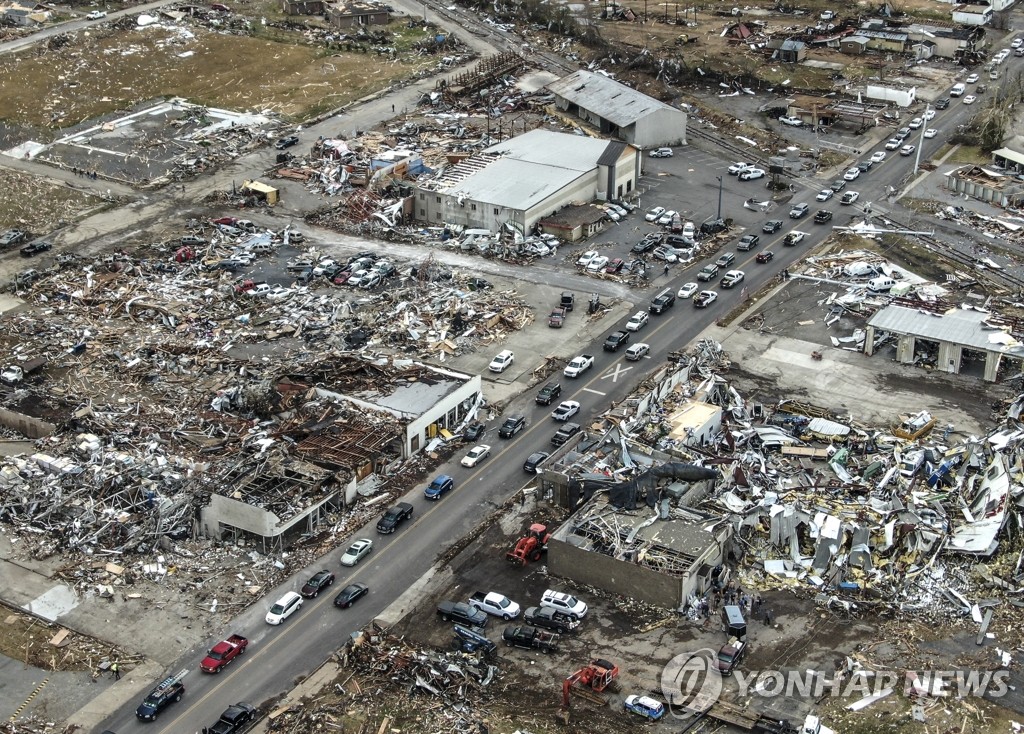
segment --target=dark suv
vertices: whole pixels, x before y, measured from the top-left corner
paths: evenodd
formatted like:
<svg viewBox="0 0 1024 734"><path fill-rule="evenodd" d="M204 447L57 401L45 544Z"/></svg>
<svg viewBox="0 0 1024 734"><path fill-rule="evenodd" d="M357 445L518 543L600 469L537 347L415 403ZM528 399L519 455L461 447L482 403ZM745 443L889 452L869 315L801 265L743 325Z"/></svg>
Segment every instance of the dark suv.
<svg viewBox="0 0 1024 734"><path fill-rule="evenodd" d="M509 439L513 437L525 427L525 417L521 415L512 415L506 419L500 428L498 434L500 438Z"/></svg>
<svg viewBox="0 0 1024 734"><path fill-rule="evenodd" d="M629 341L629 332L625 331L616 331L607 337L602 348L606 351L617 352L619 348Z"/></svg>
<svg viewBox="0 0 1024 734"><path fill-rule="evenodd" d="M154 721L163 710L172 703L180 701L185 689L184 685L175 676L166 679L150 692L136 710L136 716L140 719L147 721Z"/></svg>
<svg viewBox="0 0 1024 734"><path fill-rule="evenodd" d="M561 391L560 383L551 382L544 385L535 398L535 403L542 405L549 405L560 395Z"/></svg>
<svg viewBox="0 0 1024 734"><path fill-rule="evenodd" d="M660 314L675 304L676 296L672 289L665 289L652 300L648 310L655 314Z"/></svg>
<svg viewBox="0 0 1024 734"><path fill-rule="evenodd" d="M413 513L413 507L409 503L401 502L386 511L376 525L377 532L381 534L389 534L394 532L400 524L411 517Z"/></svg>

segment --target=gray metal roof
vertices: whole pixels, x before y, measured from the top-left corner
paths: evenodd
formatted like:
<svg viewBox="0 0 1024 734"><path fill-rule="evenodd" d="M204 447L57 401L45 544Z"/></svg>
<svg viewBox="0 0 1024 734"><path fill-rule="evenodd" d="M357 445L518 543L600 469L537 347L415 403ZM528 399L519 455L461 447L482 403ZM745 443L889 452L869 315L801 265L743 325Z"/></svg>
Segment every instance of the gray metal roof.
<svg viewBox="0 0 1024 734"><path fill-rule="evenodd" d="M614 166L617 162L620 156L626 147L626 143L615 141L610 141L607 145L604 151L597 161L598 165L607 167Z"/></svg>
<svg viewBox="0 0 1024 734"><path fill-rule="evenodd" d="M988 314L977 311L962 309L954 309L942 314L895 305L891 305L878 311L869 319L868 324L878 330L913 336L936 341L944 341L975 349L1024 357L1024 346L1011 337L1006 330L985 323Z"/></svg>
<svg viewBox="0 0 1024 734"><path fill-rule="evenodd" d="M547 85L547 89L554 94L597 114L620 127L625 127L655 111L669 109L682 115L681 111L627 86L604 76L584 70L580 70Z"/></svg>
<svg viewBox="0 0 1024 734"><path fill-rule="evenodd" d="M609 141L600 139L542 129L536 129L489 147L482 152L522 161L553 166L583 172L592 170L608 146Z"/></svg>

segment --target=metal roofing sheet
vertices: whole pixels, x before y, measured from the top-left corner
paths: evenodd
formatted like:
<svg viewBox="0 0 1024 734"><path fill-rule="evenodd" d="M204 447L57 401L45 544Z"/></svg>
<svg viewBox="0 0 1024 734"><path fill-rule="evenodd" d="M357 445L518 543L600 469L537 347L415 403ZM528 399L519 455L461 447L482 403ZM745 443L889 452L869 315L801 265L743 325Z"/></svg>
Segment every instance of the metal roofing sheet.
<svg viewBox="0 0 1024 734"><path fill-rule="evenodd" d="M548 85L547 89L553 93L576 104L585 109L596 113L620 127L628 126L654 111L669 110L682 114L680 111L645 94L604 76L583 70L579 70Z"/></svg>
<svg viewBox="0 0 1024 734"><path fill-rule="evenodd" d="M891 305L878 311L869 319L868 324L876 329L938 341L954 343L980 350L992 351L1024 357L1024 347L1003 330L997 329L983 324L988 315L977 311L957 309L941 314L895 305Z"/></svg>

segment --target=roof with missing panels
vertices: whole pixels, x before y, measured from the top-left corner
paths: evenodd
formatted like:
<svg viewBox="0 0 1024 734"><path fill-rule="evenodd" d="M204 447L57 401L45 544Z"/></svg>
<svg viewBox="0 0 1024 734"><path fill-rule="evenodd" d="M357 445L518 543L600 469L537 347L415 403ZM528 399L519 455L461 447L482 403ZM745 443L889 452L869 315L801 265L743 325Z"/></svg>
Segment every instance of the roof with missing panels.
<svg viewBox="0 0 1024 734"><path fill-rule="evenodd" d="M925 339L959 344L973 349L999 352L1016 356L1024 356L1024 345L1009 334L1007 329L985 323L990 315L983 312L963 309L953 309L942 314L895 305L890 305L878 311L869 319L868 324L878 330L910 335Z"/></svg>
<svg viewBox="0 0 1024 734"><path fill-rule="evenodd" d="M661 110L670 110L682 114L680 111L647 95L604 76L587 71L580 70L549 84L546 88L554 94L597 114L621 128L634 123L650 113Z"/></svg>

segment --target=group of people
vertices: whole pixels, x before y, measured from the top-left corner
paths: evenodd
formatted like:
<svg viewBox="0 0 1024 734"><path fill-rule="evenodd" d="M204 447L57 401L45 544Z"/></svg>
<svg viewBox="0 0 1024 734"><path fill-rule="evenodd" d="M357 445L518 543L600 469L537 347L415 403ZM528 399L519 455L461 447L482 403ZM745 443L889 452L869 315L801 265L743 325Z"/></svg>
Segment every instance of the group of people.
<svg viewBox="0 0 1024 734"><path fill-rule="evenodd" d="M748 613L755 619L760 618L766 627L772 624L773 614L765 605L760 595L748 594L743 591L741 585L730 583L723 588L714 588L697 603L696 608L698 619L710 620L712 614L717 612L720 606L732 605L740 607L744 614Z"/></svg>
<svg viewBox="0 0 1024 734"><path fill-rule="evenodd" d="M97 179L97 171L87 171L83 169L74 166L71 170L76 176L83 177L93 180Z"/></svg>

